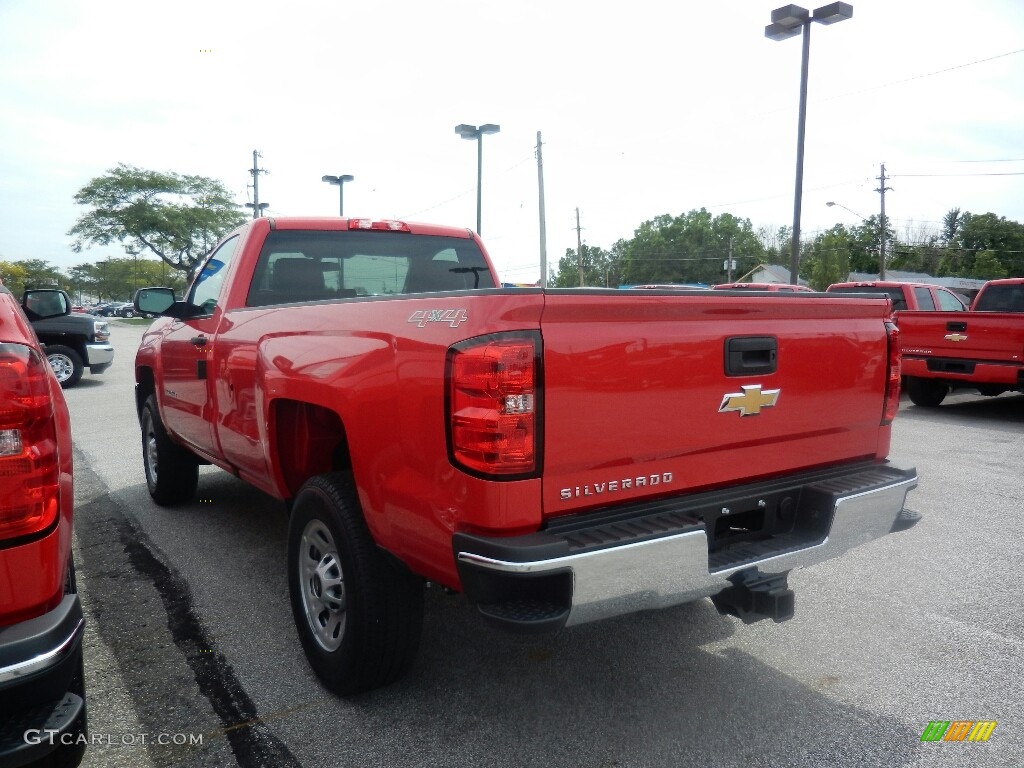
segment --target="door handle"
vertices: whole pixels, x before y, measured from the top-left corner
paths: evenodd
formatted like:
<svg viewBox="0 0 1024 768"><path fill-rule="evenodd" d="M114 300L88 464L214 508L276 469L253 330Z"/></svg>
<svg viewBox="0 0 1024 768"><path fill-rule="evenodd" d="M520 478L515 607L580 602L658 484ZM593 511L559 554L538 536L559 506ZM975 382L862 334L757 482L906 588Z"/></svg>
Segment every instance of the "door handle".
<svg viewBox="0 0 1024 768"><path fill-rule="evenodd" d="M204 336L195 336L190 339L191 343L197 347L202 347L206 346L207 342L207 338Z"/></svg>

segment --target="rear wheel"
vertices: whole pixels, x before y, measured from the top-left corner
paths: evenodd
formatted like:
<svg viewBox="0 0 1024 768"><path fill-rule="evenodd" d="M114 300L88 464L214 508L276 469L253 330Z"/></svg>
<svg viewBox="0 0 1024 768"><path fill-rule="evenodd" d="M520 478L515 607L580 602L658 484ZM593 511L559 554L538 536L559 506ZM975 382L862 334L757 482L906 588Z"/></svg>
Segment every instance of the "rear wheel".
<svg viewBox="0 0 1024 768"><path fill-rule="evenodd" d="M46 352L48 361L56 377L62 388L70 388L79 382L84 372L84 363L80 354L72 348L62 345L47 345Z"/></svg>
<svg viewBox="0 0 1024 768"><path fill-rule="evenodd" d="M363 518L351 476L343 473L333 473L311 478L296 496L290 517L288 539L289 590L294 618L303 647L311 667L327 687L341 695L350 695L386 685L402 677L412 665L418 649L423 617L423 582L390 562L375 544Z"/></svg>
<svg viewBox="0 0 1024 768"><path fill-rule="evenodd" d="M154 501L161 506L168 506L184 502L194 495L198 482L198 460L196 456L170 439L160 419L155 397L151 394L146 400L140 416L143 460L148 490Z"/></svg>
<svg viewBox="0 0 1024 768"><path fill-rule="evenodd" d="M938 407L946 396L950 387L945 383L938 380L915 377L907 377L907 394L914 404L923 407Z"/></svg>

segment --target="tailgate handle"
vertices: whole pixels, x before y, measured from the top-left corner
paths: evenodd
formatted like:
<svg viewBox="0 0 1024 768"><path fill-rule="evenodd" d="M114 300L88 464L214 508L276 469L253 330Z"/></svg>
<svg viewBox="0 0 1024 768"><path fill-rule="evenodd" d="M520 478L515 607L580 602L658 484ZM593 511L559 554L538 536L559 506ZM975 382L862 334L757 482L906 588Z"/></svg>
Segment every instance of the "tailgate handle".
<svg viewBox="0 0 1024 768"><path fill-rule="evenodd" d="M773 337L733 337L725 340L725 372L727 376L761 375L775 373L777 365L777 339Z"/></svg>
<svg viewBox="0 0 1024 768"><path fill-rule="evenodd" d="M956 322L951 321L946 323L946 330L952 332L965 332L967 329L967 323L962 321Z"/></svg>

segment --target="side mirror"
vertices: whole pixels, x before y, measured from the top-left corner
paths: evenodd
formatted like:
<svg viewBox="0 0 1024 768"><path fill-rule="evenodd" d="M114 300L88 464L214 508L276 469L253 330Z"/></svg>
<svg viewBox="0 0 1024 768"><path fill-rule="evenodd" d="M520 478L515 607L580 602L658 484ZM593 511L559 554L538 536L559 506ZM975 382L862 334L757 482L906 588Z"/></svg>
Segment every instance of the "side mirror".
<svg viewBox="0 0 1024 768"><path fill-rule="evenodd" d="M158 315L164 315L175 303L175 297L173 289L160 287L138 289L135 295L133 304L136 311L140 313Z"/></svg>
<svg viewBox="0 0 1024 768"><path fill-rule="evenodd" d="M24 291L22 299L22 307L30 320L39 320L67 315L71 313L71 304L67 294L60 290L54 289L31 289Z"/></svg>

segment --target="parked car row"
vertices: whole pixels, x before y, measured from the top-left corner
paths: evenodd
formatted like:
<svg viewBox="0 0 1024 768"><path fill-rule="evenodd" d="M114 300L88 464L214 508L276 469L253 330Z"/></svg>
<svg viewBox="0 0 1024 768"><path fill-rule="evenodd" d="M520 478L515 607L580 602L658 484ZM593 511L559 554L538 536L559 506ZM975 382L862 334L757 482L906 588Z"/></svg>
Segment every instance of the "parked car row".
<svg viewBox="0 0 1024 768"><path fill-rule="evenodd" d="M132 318L138 316L152 317L149 315L141 315L136 311L132 302L122 302L108 302L86 307L82 311L88 314L104 317L117 317Z"/></svg>

